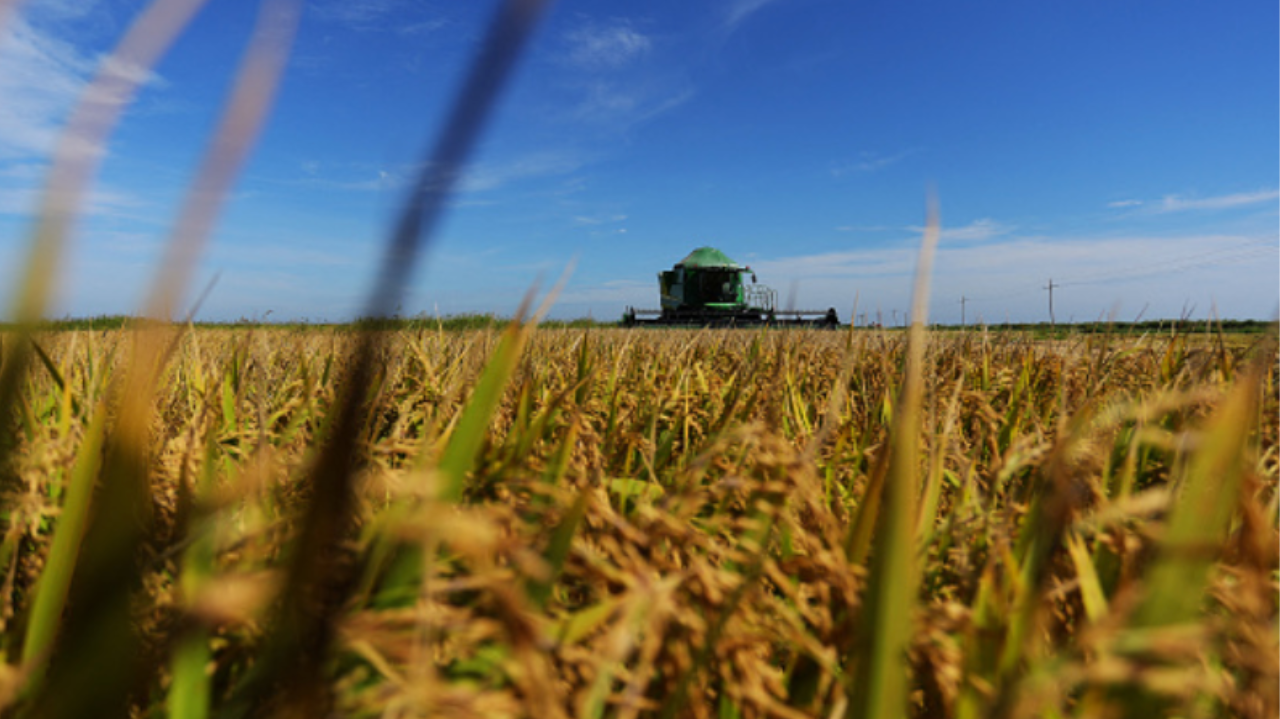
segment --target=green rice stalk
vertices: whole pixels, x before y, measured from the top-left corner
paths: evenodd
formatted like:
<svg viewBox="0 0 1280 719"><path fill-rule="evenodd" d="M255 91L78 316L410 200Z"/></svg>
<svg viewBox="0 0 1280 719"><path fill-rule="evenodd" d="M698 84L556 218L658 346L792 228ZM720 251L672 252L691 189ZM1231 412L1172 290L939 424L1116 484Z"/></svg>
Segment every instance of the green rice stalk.
<svg viewBox="0 0 1280 719"><path fill-rule="evenodd" d="M76 457L65 492L61 515L55 530L49 555L35 591L23 646L22 661L35 682L39 681L43 666L53 647L80 551L81 542L87 527L94 486L100 467L107 412L105 404L100 404L95 410Z"/></svg>
<svg viewBox="0 0 1280 719"><path fill-rule="evenodd" d="M1089 553L1083 539L1077 534L1072 533L1068 538L1066 546L1074 566L1086 615L1091 623L1097 624L1108 614L1108 604L1105 592L1097 573L1093 559Z"/></svg>
<svg viewBox="0 0 1280 719"><path fill-rule="evenodd" d="M847 693L854 719L897 719L905 714L908 696L908 673L905 666L907 645L910 640L917 585L915 526L917 517L916 496L919 491L919 443L923 389L929 278L939 234L936 206L931 199L917 267L906 368L900 400L895 410L889 452L891 457L885 483L882 515L875 533L877 544L872 553L856 653L848 661L856 673Z"/></svg>
<svg viewBox="0 0 1280 719"><path fill-rule="evenodd" d="M136 552L151 531L152 519L148 458L150 404L156 373L153 337L138 337L139 347L119 389L120 413L112 432L106 438L99 490L69 586L68 611L59 644L49 668L48 678L34 702L35 714L52 717L81 716L92 709L110 717L124 714L140 663L139 638L133 630L130 603L141 582Z"/></svg>
<svg viewBox="0 0 1280 719"><path fill-rule="evenodd" d="M473 467L485 439L493 414L506 390L507 384L517 365L530 330L520 322L522 311L503 333L462 412L438 464L442 485L438 495L446 502L455 503L462 499L467 475Z"/></svg>
<svg viewBox="0 0 1280 719"><path fill-rule="evenodd" d="M1246 371L1199 435L1197 448L1180 479L1180 489L1159 547L1158 557L1145 579L1142 600L1133 617L1129 633L1136 636L1196 628L1213 569L1240 502L1240 491L1248 465L1253 427L1257 424L1262 370L1255 364ZM1118 692L1118 699L1131 716L1152 716L1168 711L1172 700L1167 693L1140 680ZM1119 648L1120 653L1137 655L1138 661L1160 665L1159 653L1138 642L1130 649Z"/></svg>
<svg viewBox="0 0 1280 719"><path fill-rule="evenodd" d="M935 534L935 527L945 470L944 466L948 448L955 430L961 392L964 385L962 373L956 380L947 407L942 429L935 435L925 487L921 501L919 517L917 521L917 532L921 548L930 544Z"/></svg>
<svg viewBox="0 0 1280 719"><path fill-rule="evenodd" d="M167 698L167 707L170 719L205 719L210 713L212 692L211 679L206 670L212 659L209 628L197 624L191 627L184 636L179 637L172 656L170 670L172 678ZM215 570L218 517L212 514L196 524L190 542L184 554L179 582L182 595L189 607L207 586ZM205 441L205 456L201 466L199 483L194 492L197 505L208 503L214 487L218 465L214 458L218 452L217 433L210 430Z"/></svg>
<svg viewBox="0 0 1280 719"><path fill-rule="evenodd" d="M1195 452L1180 483L1180 491L1161 544L1159 557L1148 574L1145 598L1135 617L1135 625L1148 627L1165 626L1189 620L1198 614L1216 552L1224 539L1236 510L1250 444L1251 430L1256 421L1259 396L1259 372L1255 367L1240 380L1202 432Z"/></svg>
<svg viewBox="0 0 1280 719"><path fill-rule="evenodd" d="M552 596L553 588L562 571L569 556L571 544L587 511L589 494L582 491L561 520L552 530L544 556L548 566L548 573L545 578L529 581L527 589L530 601L538 609L544 609Z"/></svg>

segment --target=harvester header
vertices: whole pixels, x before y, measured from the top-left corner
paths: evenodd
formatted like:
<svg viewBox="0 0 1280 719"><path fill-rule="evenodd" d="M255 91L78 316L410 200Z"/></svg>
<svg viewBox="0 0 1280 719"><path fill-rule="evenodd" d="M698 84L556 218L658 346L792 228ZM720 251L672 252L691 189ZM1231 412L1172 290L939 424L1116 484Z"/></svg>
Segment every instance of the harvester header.
<svg viewBox="0 0 1280 719"><path fill-rule="evenodd" d="M624 325L684 325L707 326L796 325L826 327L836 327L839 323L835 308L829 308L825 311L777 309L776 290L756 283L756 276L749 266L739 265L718 249L704 246L696 249L668 270L658 273L661 309L639 309L628 307L623 317ZM751 282L744 281L749 274Z"/></svg>

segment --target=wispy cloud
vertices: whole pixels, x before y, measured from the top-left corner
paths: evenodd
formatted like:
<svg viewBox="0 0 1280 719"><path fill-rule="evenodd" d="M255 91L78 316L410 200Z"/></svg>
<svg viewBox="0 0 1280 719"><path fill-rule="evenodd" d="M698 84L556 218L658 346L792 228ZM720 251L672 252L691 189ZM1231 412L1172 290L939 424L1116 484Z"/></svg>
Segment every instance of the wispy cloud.
<svg viewBox="0 0 1280 719"><path fill-rule="evenodd" d="M299 166L304 176L286 179L265 178L272 184L301 186L321 189L360 192L376 192L400 189L407 183L409 176L408 168L384 169L370 169L366 167L349 170L338 176L327 166L315 161L306 161Z"/></svg>
<svg viewBox="0 0 1280 719"><path fill-rule="evenodd" d="M321 20L343 24L353 29L364 30L376 27L398 7L402 4L401 0L330 0L332 1L315 3L311 9L313 16Z"/></svg>
<svg viewBox="0 0 1280 719"><path fill-rule="evenodd" d="M40 19L37 25L22 17L11 17L0 38L0 163L0 214L27 214L34 211L55 148L70 111L89 86L91 75L100 70L137 84L164 87L165 81L152 71L82 51L56 33L66 31L66 22L80 18L76 7L57 2L32 4L32 17ZM141 197L122 190L100 185L94 189L80 210L87 215L122 217L134 216L148 205ZM108 90L86 99L102 105L122 103L126 98ZM101 152L101 148L67 143L62 149Z"/></svg>
<svg viewBox="0 0 1280 719"><path fill-rule="evenodd" d="M1134 199L1127 199L1123 200L1114 201L1107 203L1107 207L1112 208L1121 208L1141 206L1144 202L1142 200Z"/></svg>
<svg viewBox="0 0 1280 719"><path fill-rule="evenodd" d="M609 214L605 215L575 216L573 220L575 224L583 226L596 226L621 222L627 220L627 215L623 214Z"/></svg>
<svg viewBox="0 0 1280 719"><path fill-rule="evenodd" d="M481 193L494 191L521 181L570 174L585 164L585 157L572 151L543 151L522 155L506 161L474 163L464 169L455 186L456 193ZM306 160L297 165L301 175L285 180L270 180L276 184L296 185L335 190L369 192L392 191L405 188L413 181L422 165L410 164L387 167L371 167L367 165L335 165L314 160Z"/></svg>
<svg viewBox="0 0 1280 719"><path fill-rule="evenodd" d="M81 215L99 217L125 218L150 222L154 221L152 205L140 196L131 192L100 185L92 189L78 210ZM40 181L33 180L11 185L0 181L0 215L30 216L37 210L41 189Z"/></svg>
<svg viewBox="0 0 1280 719"><path fill-rule="evenodd" d="M38 181L45 177L50 167L49 162L39 161L9 163L0 167L0 180L7 179L20 180L26 182Z"/></svg>
<svg viewBox="0 0 1280 719"><path fill-rule="evenodd" d="M694 90L687 86L672 86L667 83L650 81L618 81L601 79L586 84L584 96L574 112L574 120L608 126L614 130L623 131L652 120L683 105L694 97Z"/></svg>
<svg viewBox="0 0 1280 719"><path fill-rule="evenodd" d="M597 315L603 312L621 311L623 306L648 307L657 305L657 281L615 280L595 284L577 285L571 282L562 293L556 305L557 313L564 316L582 316L588 312Z"/></svg>
<svg viewBox="0 0 1280 719"><path fill-rule="evenodd" d="M731 32L735 29L745 20L775 0L733 0L728 7L725 16L725 27Z"/></svg>
<svg viewBox="0 0 1280 719"><path fill-rule="evenodd" d="M464 173L459 186L459 192L483 192L496 190L514 182L569 174L580 168L584 163L583 158L575 153L559 151L546 151L526 155L509 161L496 163L479 163L468 168Z"/></svg>
<svg viewBox="0 0 1280 719"><path fill-rule="evenodd" d="M981 218L966 225L955 227L941 227L940 240L946 241L977 242L991 239L1011 233L1015 228L990 218ZM909 226L905 229L913 233L920 233L924 231L924 227L916 226Z"/></svg>
<svg viewBox="0 0 1280 719"><path fill-rule="evenodd" d="M898 163L905 159L922 151L922 148L914 147L893 154L885 155L877 152L867 151L860 153L859 159L855 161L841 162L833 164L830 170L832 177L840 177L855 173L872 173Z"/></svg>
<svg viewBox="0 0 1280 719"><path fill-rule="evenodd" d="M388 31L403 35L423 34L435 31L447 26L449 22L444 16L436 14L414 2L407 0L329 0L315 3L310 9L311 15L323 21L342 25L351 30L365 32Z"/></svg>
<svg viewBox="0 0 1280 719"><path fill-rule="evenodd" d="M96 62L69 43L36 29L21 18L12 18L0 43L0 130L0 159L23 159L42 158L51 155L59 131L73 103L85 87Z"/></svg>
<svg viewBox="0 0 1280 719"><path fill-rule="evenodd" d="M1157 212L1176 212L1192 210L1215 210L1232 208L1265 203L1275 203L1280 197L1280 190L1271 189L1201 198L1188 198L1175 195L1165 196L1158 205Z"/></svg>
<svg viewBox="0 0 1280 719"><path fill-rule="evenodd" d="M626 20L615 20L605 25L592 22L583 22L564 33L563 40L566 47L564 57L566 62L585 70L609 70L623 67L639 59L649 51L652 45L651 39L637 30Z"/></svg>
<svg viewBox="0 0 1280 719"><path fill-rule="evenodd" d="M982 241L1009 234L1014 228L989 218L981 218L961 227L942 227L940 234L940 240L965 241ZM915 226L912 231L923 232L924 228Z"/></svg>
<svg viewBox="0 0 1280 719"><path fill-rule="evenodd" d="M556 60L566 70L565 85L575 96L566 114L555 111L563 121L593 125L612 133L624 132L681 106L695 95L683 69L675 69L660 56L653 38L639 29L637 23L625 18L605 20L579 19L561 35Z"/></svg>
<svg viewBox="0 0 1280 719"><path fill-rule="evenodd" d="M913 267L914 251L906 247L841 251L815 254L756 259L752 261L752 268L763 278L774 284L784 281L812 279L826 277L849 278L897 276L909 274Z"/></svg>
<svg viewBox="0 0 1280 719"><path fill-rule="evenodd" d="M885 225L867 225L863 226L855 225L843 225L833 228L837 231L842 232L853 232L857 233L866 232L877 232L895 229L897 228Z"/></svg>
<svg viewBox="0 0 1280 719"><path fill-rule="evenodd" d="M1065 290L1058 302L1089 319L1121 300L1138 308L1146 301L1163 303L1152 311L1175 313L1186 297L1232 299L1235 305L1223 309L1234 315L1271 311L1277 284L1273 270L1277 252L1276 237L1213 234L1178 236L1147 235L1137 236L1004 237L978 245L940 246L934 265L933 292L939 304L932 314L953 312L951 303L965 295L973 310L1034 320L1048 318L1039 302L1045 297L1043 286L1050 276ZM891 308L906 309L917 251L914 241L890 246L806 255L753 259L752 266L763 280L774 287L799 286L801 306L848 308L858 294L864 311L882 307L888 323Z"/></svg>
<svg viewBox="0 0 1280 719"><path fill-rule="evenodd" d="M104 3L93 0L33 0L26 3L23 11L29 15L33 15L45 20L57 22L79 19L98 11Z"/></svg>

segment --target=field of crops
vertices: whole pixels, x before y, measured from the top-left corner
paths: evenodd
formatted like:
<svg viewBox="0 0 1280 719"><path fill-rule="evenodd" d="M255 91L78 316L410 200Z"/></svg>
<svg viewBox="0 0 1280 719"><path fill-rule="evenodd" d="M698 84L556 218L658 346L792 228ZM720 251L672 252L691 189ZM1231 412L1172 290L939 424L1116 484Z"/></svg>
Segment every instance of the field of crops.
<svg viewBox="0 0 1280 719"><path fill-rule="evenodd" d="M1274 338L1173 334L1038 341L1016 333L921 333L912 346L906 332L568 330L513 326L504 332L415 330L362 335L340 329L128 330L40 333L26 354L5 336L11 363L27 357L4 437L3 644L0 701L25 716L150 716L585 717L945 717L1276 716L1279 685L1277 363Z"/></svg>

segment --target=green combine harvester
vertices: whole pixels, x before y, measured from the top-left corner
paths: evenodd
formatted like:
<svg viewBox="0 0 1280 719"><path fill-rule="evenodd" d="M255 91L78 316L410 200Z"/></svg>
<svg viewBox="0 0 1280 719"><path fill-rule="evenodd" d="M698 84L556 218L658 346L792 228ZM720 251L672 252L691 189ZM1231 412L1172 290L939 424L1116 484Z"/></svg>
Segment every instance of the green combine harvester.
<svg viewBox="0 0 1280 719"><path fill-rule="evenodd" d="M719 250L711 247L701 247L692 252L668 271L660 272L658 276L662 309L639 309L628 307L623 316L624 326L652 325L669 326L714 326L718 327L776 325L834 328L840 324L834 307L823 311L778 309L776 290L756 283L756 278L750 267L737 264ZM750 285L744 280L748 274L751 280Z"/></svg>

